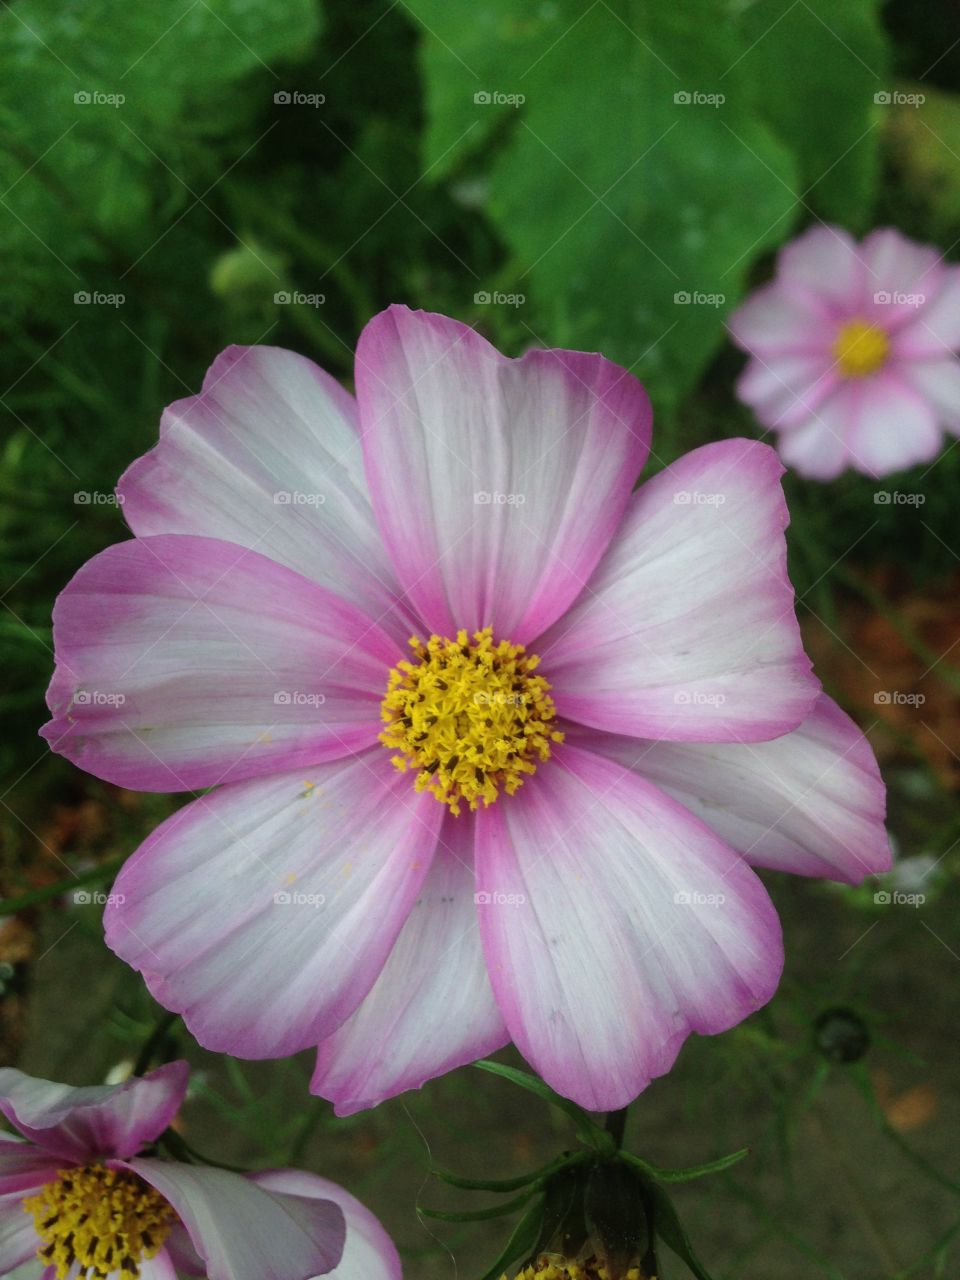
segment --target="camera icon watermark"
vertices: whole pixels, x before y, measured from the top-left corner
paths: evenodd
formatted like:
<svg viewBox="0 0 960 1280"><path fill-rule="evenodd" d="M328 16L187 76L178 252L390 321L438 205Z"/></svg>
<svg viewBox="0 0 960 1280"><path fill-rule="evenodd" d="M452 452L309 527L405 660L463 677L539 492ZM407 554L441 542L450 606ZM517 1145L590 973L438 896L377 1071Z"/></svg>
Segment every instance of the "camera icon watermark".
<svg viewBox="0 0 960 1280"><path fill-rule="evenodd" d="M694 890L679 890L673 894L673 902L678 905L717 907L722 906L726 901L726 896L721 893L705 893Z"/></svg>
<svg viewBox="0 0 960 1280"><path fill-rule="evenodd" d="M919 707L925 704L927 698L923 693L883 690L874 693L874 704L880 706L900 706Z"/></svg>
<svg viewBox="0 0 960 1280"><path fill-rule="evenodd" d="M910 92L905 92L897 90L882 90L874 93L873 100L876 105L887 106L907 106L918 107L923 105L926 100L926 95L922 93Z"/></svg>
<svg viewBox="0 0 960 1280"><path fill-rule="evenodd" d="M726 96L722 93L708 93L696 90L691 91L683 90L674 93L673 102L677 105L697 105L718 108L726 102Z"/></svg>
<svg viewBox="0 0 960 1280"><path fill-rule="evenodd" d="M89 905L108 906L121 905L127 900L123 893L108 893L97 890L78 889L71 894L74 905Z"/></svg>
<svg viewBox="0 0 960 1280"><path fill-rule="evenodd" d="M326 695L320 692L307 692L296 690L291 691L283 690L275 692L273 696L273 703L277 706L306 706L318 708L326 703Z"/></svg>
<svg viewBox="0 0 960 1280"><path fill-rule="evenodd" d="M920 493L899 491L875 491L873 500L876 505L910 506L919 507L925 504L926 496Z"/></svg>
<svg viewBox="0 0 960 1280"><path fill-rule="evenodd" d="M126 695L121 692L79 689L73 694L72 706L89 707L119 707L124 705L126 701Z"/></svg>
<svg viewBox="0 0 960 1280"><path fill-rule="evenodd" d="M875 905L887 906L887 905L920 907L926 902L926 895L918 892L906 892L896 889L888 890L884 889L875 891L873 898Z"/></svg>
<svg viewBox="0 0 960 1280"><path fill-rule="evenodd" d="M479 891L474 893L473 899L476 906L504 906L515 907L525 905L527 900L525 895L521 893L505 893L497 891Z"/></svg>
<svg viewBox="0 0 960 1280"><path fill-rule="evenodd" d="M473 496L474 505L511 506L521 506L525 504L526 498L525 493L505 493L497 491L476 491Z"/></svg>
<svg viewBox="0 0 960 1280"><path fill-rule="evenodd" d="M473 93L473 101L475 105L505 105L517 108L523 105L526 101L525 95L518 93L506 93L499 91L491 91L481 90Z"/></svg>

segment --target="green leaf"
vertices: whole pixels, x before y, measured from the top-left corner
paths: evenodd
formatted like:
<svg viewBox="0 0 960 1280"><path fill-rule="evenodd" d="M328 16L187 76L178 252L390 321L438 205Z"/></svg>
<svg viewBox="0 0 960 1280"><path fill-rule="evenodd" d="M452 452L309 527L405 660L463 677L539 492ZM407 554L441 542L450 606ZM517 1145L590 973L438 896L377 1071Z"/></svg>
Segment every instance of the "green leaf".
<svg viewBox="0 0 960 1280"><path fill-rule="evenodd" d="M557 1094L539 1078L521 1070L489 1060L484 1059L473 1063L476 1067L501 1077L534 1094L569 1117L575 1123L578 1140L603 1154L613 1154L616 1148L611 1135L594 1123L587 1113L571 1101Z"/></svg>
<svg viewBox="0 0 960 1280"><path fill-rule="evenodd" d="M743 65L725 0L685 0L684 4L646 4L637 0L587 7L574 0L532 6L525 0L490 0L464 21L463 7L445 0L408 0L424 27L423 60L429 115L426 158L433 179L467 170L470 157L481 145L494 150L486 209L516 258L496 287L528 298L517 310L531 343L562 344L567 314L577 318L569 337L584 349L598 349L631 367L650 385L658 408L691 387L723 337L723 318L741 294L746 273L755 256L789 236L798 180L790 154L757 117L753 85Z"/></svg>
<svg viewBox="0 0 960 1280"><path fill-rule="evenodd" d="M891 107L875 101L875 96L892 93L887 43L878 19L879 0L764 0L750 0L741 13L739 27L743 55L739 66L754 81L757 110L794 152L800 164L801 193L805 204L816 214L864 229L870 225L880 168L880 124Z"/></svg>
<svg viewBox="0 0 960 1280"><path fill-rule="evenodd" d="M316 0L276 0L269 10L242 0L173 0L161 5L128 4L125 0L92 0L80 6L66 6L55 0L21 0L5 9L5 38L0 44L0 188L6 193L0 211L0 231L7 251L21 263L16 298L37 311L29 274L59 271L50 310L61 318L72 310L76 291L124 292L124 286L109 288L111 274L120 275L187 216L208 217L202 198L257 141L275 110L273 94L287 87L279 69L284 59L309 49L319 29ZM230 161L213 144L229 138Z"/></svg>

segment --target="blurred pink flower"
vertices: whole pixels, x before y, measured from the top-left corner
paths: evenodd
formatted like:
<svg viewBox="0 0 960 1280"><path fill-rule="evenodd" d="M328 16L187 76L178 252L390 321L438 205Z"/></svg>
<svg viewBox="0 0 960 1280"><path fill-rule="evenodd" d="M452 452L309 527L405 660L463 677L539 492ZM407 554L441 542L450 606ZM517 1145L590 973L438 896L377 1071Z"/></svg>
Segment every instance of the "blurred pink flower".
<svg viewBox="0 0 960 1280"><path fill-rule="evenodd" d="M738 396L755 411L761 423L779 433L778 448L783 461L805 476L828 481L849 467L875 478L933 459L942 448L943 430L959 434L960 430L960 266L944 265L937 249L912 242L892 228L874 230L860 245L841 228L817 225L780 250L774 281L753 293L729 320L731 336L751 357L737 385Z"/></svg>
<svg viewBox="0 0 960 1280"><path fill-rule="evenodd" d="M144 791L218 787L160 825L122 870L105 915L107 942L209 1049L270 1058L320 1046L313 1090L353 1112L514 1041L551 1086L593 1110L620 1107L671 1066L688 1032L722 1032L771 998L783 956L777 913L749 863L852 882L889 866L882 786L871 751L854 724L820 691L802 647L786 565L781 465L766 444L732 439L694 450L633 491L650 446L651 407L637 379L596 354L538 350L508 361L467 325L397 306L374 318L360 337L356 361L357 402L308 359L274 348L230 349L212 366L201 393L167 409L158 446L129 469L119 487L134 538L93 558L61 594L53 616L58 665L49 693L49 744L101 778Z"/></svg>
<svg viewBox="0 0 960 1280"><path fill-rule="evenodd" d="M394 1246L375 1217L343 1188L311 1174L285 1168L246 1176L215 1167L159 1158L150 1148L177 1114L186 1092L189 1067L180 1060L118 1085L76 1088L30 1077L15 1069L0 1069L0 1110L20 1136L0 1132L0 1277L23 1267L19 1275L53 1280L176 1280L177 1274L220 1280L308 1280L321 1274L340 1280L401 1280L400 1262Z"/></svg>

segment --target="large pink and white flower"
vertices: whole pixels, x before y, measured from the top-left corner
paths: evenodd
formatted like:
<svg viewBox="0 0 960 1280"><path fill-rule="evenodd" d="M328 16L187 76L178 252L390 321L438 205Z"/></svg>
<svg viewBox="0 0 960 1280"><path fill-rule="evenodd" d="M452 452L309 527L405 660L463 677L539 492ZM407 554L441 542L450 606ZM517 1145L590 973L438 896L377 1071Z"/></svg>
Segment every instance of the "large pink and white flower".
<svg viewBox="0 0 960 1280"><path fill-rule="evenodd" d="M186 1062L176 1062L118 1085L76 1088L30 1077L15 1069L0 1069L0 1110L18 1134L0 1133L0 1277L20 1268L42 1280L174 1280L178 1274L220 1280L307 1280L324 1274L335 1280L400 1280L401 1270L395 1247L376 1218L342 1187L309 1173L285 1168L246 1176L219 1168L160 1158L152 1147L180 1109L190 1073Z"/></svg>
<svg viewBox="0 0 960 1280"><path fill-rule="evenodd" d="M651 411L639 382L597 354L539 350L509 361L465 324L395 306L370 321L357 346L357 402L306 358L273 348L230 349L211 368L201 393L166 410L158 446L129 469L119 487L135 539L108 549L81 569L55 605L58 666L50 690L49 743L92 773L127 787L154 790L213 788L161 824L122 870L105 917L107 941L207 1048L262 1059L319 1046L313 1088L347 1114L495 1050L512 1038L549 1084L589 1108L619 1108L671 1066L687 1033L724 1031L772 997L783 962L778 917L751 864L851 881L889 867L881 785L871 751L853 723L821 693L802 648L785 561L785 508L776 453L761 443L732 439L692 451L632 492L649 450Z"/></svg>
<svg viewBox="0 0 960 1280"><path fill-rule="evenodd" d="M860 244L841 228L818 224L780 251L774 281L753 293L729 320L731 336L751 357L737 385L738 394L754 411L763 425L776 431L781 458L800 473L819 480L831 480L849 467L876 478L935 458L943 445L943 431L960 434L960 266L945 265L937 249L910 241L892 228L876 229Z"/></svg>

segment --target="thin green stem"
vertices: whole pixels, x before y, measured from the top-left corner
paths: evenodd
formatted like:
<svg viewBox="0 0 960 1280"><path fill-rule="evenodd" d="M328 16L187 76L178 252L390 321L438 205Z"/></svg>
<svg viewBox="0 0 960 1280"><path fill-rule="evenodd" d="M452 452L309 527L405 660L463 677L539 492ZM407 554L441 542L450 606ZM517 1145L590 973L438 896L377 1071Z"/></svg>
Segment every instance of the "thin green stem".
<svg viewBox="0 0 960 1280"><path fill-rule="evenodd" d="M608 1112L605 1123L605 1129L612 1137L618 1150L623 1144L628 1112L628 1106L619 1110Z"/></svg>

